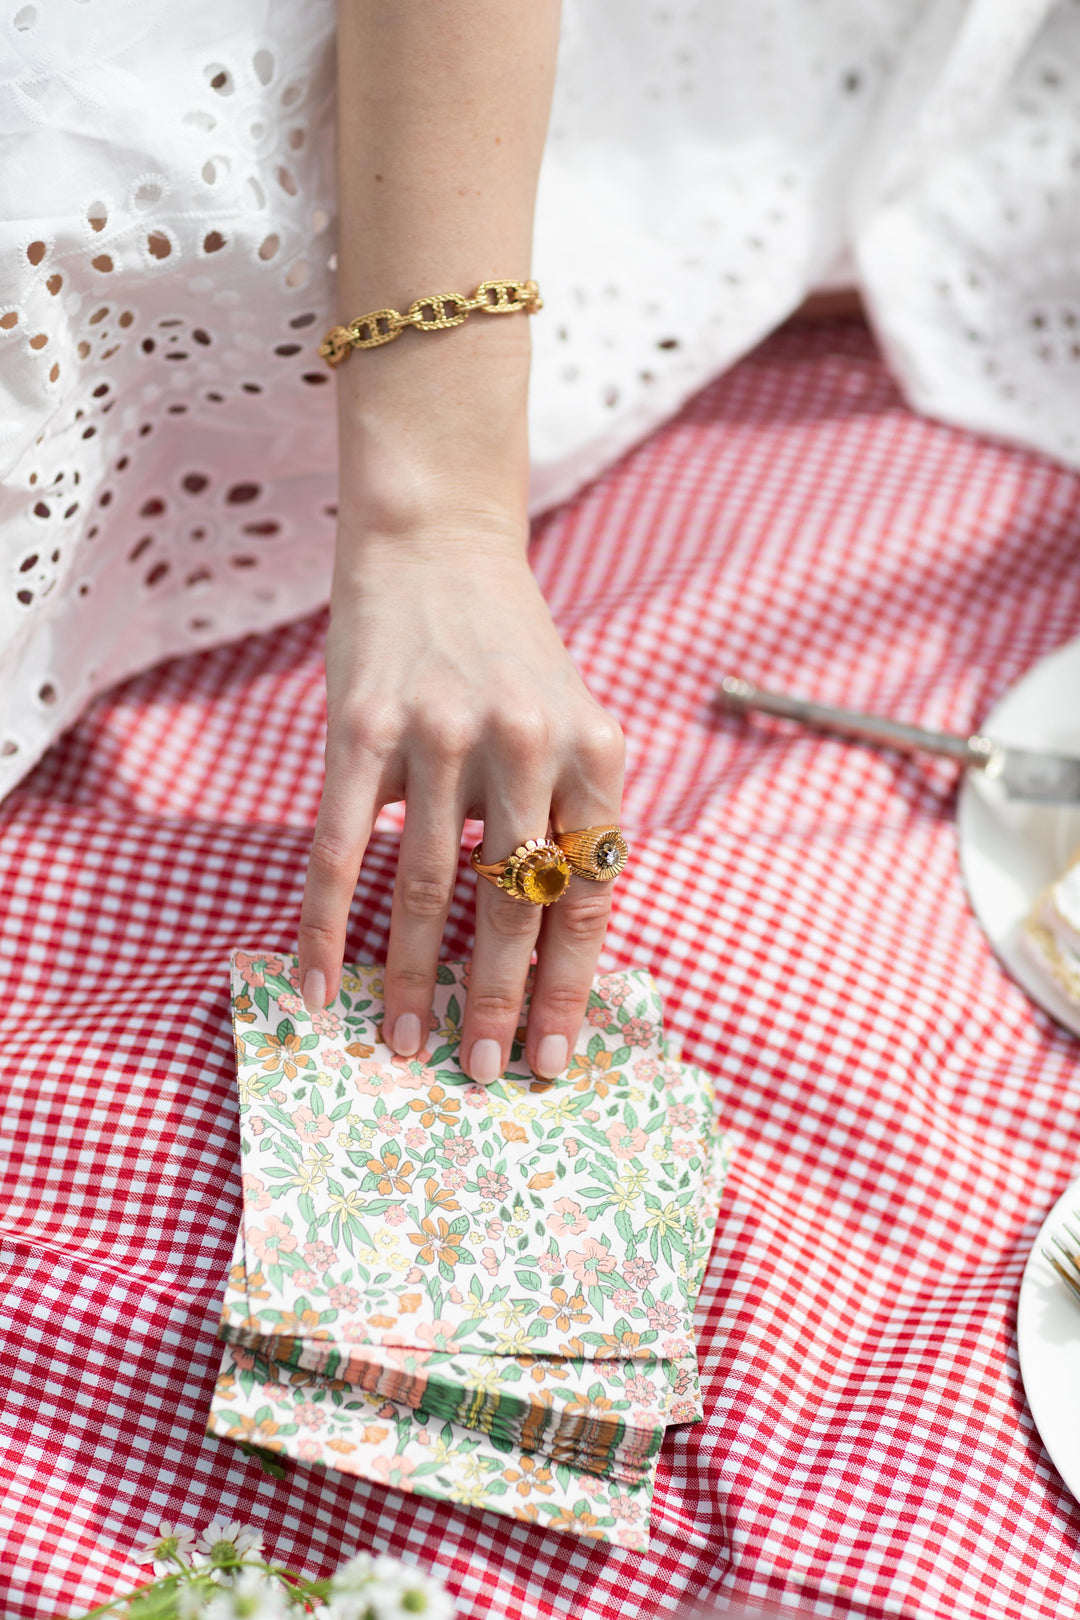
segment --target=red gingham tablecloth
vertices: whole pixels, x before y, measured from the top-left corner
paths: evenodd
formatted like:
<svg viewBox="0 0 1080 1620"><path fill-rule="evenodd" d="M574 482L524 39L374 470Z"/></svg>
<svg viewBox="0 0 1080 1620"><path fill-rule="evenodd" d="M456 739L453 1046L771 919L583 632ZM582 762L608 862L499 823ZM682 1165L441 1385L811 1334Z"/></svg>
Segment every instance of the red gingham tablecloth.
<svg viewBox="0 0 1080 1620"><path fill-rule="evenodd" d="M708 1420L668 1437L657 1488L652 1550L644 1557L295 1465L281 1484L202 1429L215 1373L218 1304L239 1212L238 1150L225 964L231 945L292 946L319 783L323 717L320 619L159 668L98 702L0 813L0 1060L3 1089L2 1614L14 1619L88 1607L138 1577L127 1551L163 1518L196 1527L218 1514L255 1523L280 1559L323 1574L359 1547L385 1549L443 1571L465 1617L673 1614L688 1600L806 1602L817 1615L1074 1616L1080 1608L1080 1513L1039 1445L1018 1382L1014 1318L1020 1272L1040 1218L1080 1167L1079 1046L1036 1011L996 964L965 903L956 859L953 768L717 715L710 701L723 671L934 726L969 729L1029 663L1080 629L1080 478L1032 455L917 418L904 408L860 324L785 329L578 499L538 525L534 564L590 687L624 722L631 752L625 822L635 859L617 891L605 962L651 968L688 1058L714 1071L737 1149L700 1314ZM356 960L384 955L396 837L389 817L366 859L349 935ZM472 880L463 865L445 953L468 953Z"/></svg>

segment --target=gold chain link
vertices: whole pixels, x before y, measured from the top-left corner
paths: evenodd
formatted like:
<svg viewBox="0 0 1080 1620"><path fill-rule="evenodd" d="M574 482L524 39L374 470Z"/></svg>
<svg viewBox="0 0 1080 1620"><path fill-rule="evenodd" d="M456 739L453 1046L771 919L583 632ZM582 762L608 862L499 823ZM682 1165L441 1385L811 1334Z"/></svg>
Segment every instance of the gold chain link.
<svg viewBox="0 0 1080 1620"><path fill-rule="evenodd" d="M336 326L328 332L319 347L319 353L332 368L345 360L353 349L370 349L392 342L409 326L421 331L445 330L462 324L475 310L491 315L519 313L535 314L543 307L537 283L532 280L490 280L480 283L471 299L455 293L434 294L413 301L404 315L392 308L381 309L358 318L345 326Z"/></svg>

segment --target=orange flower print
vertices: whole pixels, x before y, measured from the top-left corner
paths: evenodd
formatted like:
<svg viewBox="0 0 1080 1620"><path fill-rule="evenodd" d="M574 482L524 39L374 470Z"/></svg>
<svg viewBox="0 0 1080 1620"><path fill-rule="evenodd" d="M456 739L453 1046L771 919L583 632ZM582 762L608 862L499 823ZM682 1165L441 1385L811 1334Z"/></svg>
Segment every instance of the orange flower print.
<svg viewBox="0 0 1080 1620"><path fill-rule="evenodd" d="M613 1056L609 1051L599 1050L593 1059L582 1053L575 1054L567 1070L567 1078L575 1082L574 1089L579 1092L594 1091L598 1097L607 1097L610 1088L607 1080L618 1077L618 1071L609 1075Z"/></svg>
<svg viewBox="0 0 1080 1620"><path fill-rule="evenodd" d="M294 1079L300 1069L313 1067L313 1060L307 1052L301 1050L301 1038L295 1031L280 1039L274 1033L266 1033L261 1037L262 1045L256 1050L255 1059L261 1062L265 1073L281 1068L288 1079Z"/></svg>
<svg viewBox="0 0 1080 1620"><path fill-rule="evenodd" d="M368 1159L367 1170L378 1177L378 1191L380 1196L388 1196L395 1190L400 1193L408 1193L411 1189L411 1182L408 1178L414 1167L411 1161L400 1162L400 1155L387 1145L383 1148L381 1157Z"/></svg>
<svg viewBox="0 0 1080 1620"><path fill-rule="evenodd" d="M420 1222L421 1232L408 1234L409 1241L418 1246L417 1259L429 1265L435 1260L453 1267L459 1260L458 1250L462 1241L461 1236L451 1233L449 1224L442 1216L426 1217Z"/></svg>
<svg viewBox="0 0 1080 1620"><path fill-rule="evenodd" d="M263 1226L248 1226L246 1230L246 1242L260 1261L269 1264L279 1264L282 1254L296 1250L298 1240L287 1224L278 1217L269 1215Z"/></svg>
<svg viewBox="0 0 1080 1620"><path fill-rule="evenodd" d="M552 1303L541 1307L538 1314L547 1321L553 1321L558 1331L569 1331L572 1323L587 1324L591 1319L591 1313L583 1308L585 1304L584 1296L580 1294L569 1296L563 1288L554 1288L551 1295Z"/></svg>
<svg viewBox="0 0 1080 1620"><path fill-rule="evenodd" d="M518 1458L517 1467L503 1469L503 1477L521 1496L526 1496L533 1492L544 1494L551 1494L553 1490L551 1467L542 1466L541 1460L535 1455L523 1454Z"/></svg>
<svg viewBox="0 0 1080 1620"><path fill-rule="evenodd" d="M457 1116L460 1109L460 1103L456 1098L448 1099L442 1085L433 1085L430 1090L426 1099L417 1098L410 1101L409 1105L410 1109L420 1114L419 1125L428 1128L437 1120L444 1125L453 1126L459 1123Z"/></svg>
<svg viewBox="0 0 1080 1620"><path fill-rule="evenodd" d="M235 1022L250 1023L254 1022L256 1016L251 997L245 993L237 996L233 1002L233 1016Z"/></svg>
<svg viewBox="0 0 1080 1620"><path fill-rule="evenodd" d="M638 1127L630 1127L619 1122L615 1122L605 1130L605 1134L617 1159L624 1160L636 1157L648 1144L648 1134Z"/></svg>
<svg viewBox="0 0 1080 1620"><path fill-rule="evenodd" d="M617 1261L611 1253L608 1245L590 1237L585 1237L582 1251L569 1251L566 1257L568 1266L577 1281L586 1286L598 1286L600 1273L609 1273L615 1270Z"/></svg>

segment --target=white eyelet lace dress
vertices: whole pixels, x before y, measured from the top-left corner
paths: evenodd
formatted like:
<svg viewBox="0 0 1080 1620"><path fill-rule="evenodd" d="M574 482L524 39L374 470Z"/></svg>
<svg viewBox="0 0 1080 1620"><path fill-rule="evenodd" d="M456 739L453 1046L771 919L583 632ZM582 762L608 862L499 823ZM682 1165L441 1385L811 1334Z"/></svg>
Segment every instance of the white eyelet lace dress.
<svg viewBox="0 0 1080 1620"><path fill-rule="evenodd" d="M326 600L335 527L336 457L333 379L315 350L325 328L350 315L334 298L334 0L5 0L0 28L0 793L7 792L99 689L159 659L286 622ZM842 262L850 263L895 374L914 407L1080 464L1080 4L1069 0L570 0L565 17L555 107L542 176L534 267L547 307L533 324L534 508L565 498L777 325ZM476 276L518 273L520 267L477 265ZM387 288L390 301L424 289Z"/></svg>

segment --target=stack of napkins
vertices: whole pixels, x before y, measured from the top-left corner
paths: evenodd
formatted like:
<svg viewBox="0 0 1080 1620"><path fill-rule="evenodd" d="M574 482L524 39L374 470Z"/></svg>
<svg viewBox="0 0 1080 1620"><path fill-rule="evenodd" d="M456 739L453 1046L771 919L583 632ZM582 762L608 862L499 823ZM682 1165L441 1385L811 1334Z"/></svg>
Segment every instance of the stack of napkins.
<svg viewBox="0 0 1080 1620"><path fill-rule="evenodd" d="M1070 1001L1080 1005L1080 858L1075 858L1062 876L1040 894L1020 929L1019 942L1024 954L1035 969Z"/></svg>
<svg viewBox="0 0 1080 1620"><path fill-rule="evenodd" d="M226 1291L220 1334L226 1345L209 1421L210 1432L412 1491L501 1512L547 1526L644 1548L658 1452L667 1426L701 1417L692 1312L709 1252L726 1165L709 1079L666 1051L657 992L646 972L601 976L592 992L580 1049L557 1082L536 1080L516 1043L505 1077L487 1087L470 1082L456 1059L467 967L441 965L429 1049L414 1059L397 1058L381 1040L381 967L348 968L335 1004L311 1018L302 1006L294 957L236 952L233 980L245 1211Z"/></svg>

